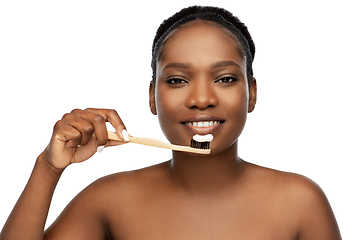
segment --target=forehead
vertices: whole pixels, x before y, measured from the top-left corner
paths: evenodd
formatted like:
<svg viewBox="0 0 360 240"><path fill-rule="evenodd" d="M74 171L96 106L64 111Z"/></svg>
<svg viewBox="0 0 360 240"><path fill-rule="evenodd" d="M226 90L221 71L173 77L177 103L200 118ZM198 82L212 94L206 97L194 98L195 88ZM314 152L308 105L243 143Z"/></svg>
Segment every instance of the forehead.
<svg viewBox="0 0 360 240"><path fill-rule="evenodd" d="M159 59L158 65L162 65L171 62L184 62L198 64L211 64L217 61L231 60L236 62L240 65L244 65L244 60L242 56L239 44L235 37L230 32L214 23L199 21L195 21L186 24L180 28L173 31L164 42L162 54Z"/></svg>

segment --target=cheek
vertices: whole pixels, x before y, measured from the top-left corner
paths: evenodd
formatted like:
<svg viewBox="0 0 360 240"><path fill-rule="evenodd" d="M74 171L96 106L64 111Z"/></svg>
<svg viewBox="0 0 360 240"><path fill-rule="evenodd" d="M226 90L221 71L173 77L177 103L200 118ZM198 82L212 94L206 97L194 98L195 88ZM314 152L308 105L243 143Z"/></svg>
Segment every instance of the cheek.
<svg viewBox="0 0 360 240"><path fill-rule="evenodd" d="M245 91L236 91L238 92L231 93L227 93L227 95L222 98L222 105L227 113L227 115L231 118L229 121L230 125L229 127L233 130L231 131L230 132L231 138L237 138L241 133L244 127L246 121L248 109L248 103L247 92Z"/></svg>
<svg viewBox="0 0 360 240"><path fill-rule="evenodd" d="M220 100L221 98L221 105L227 110L229 115L233 116L234 118L239 119L245 117L248 109L248 92L247 92L245 87L239 87L231 91L225 91L220 93L221 95Z"/></svg>
<svg viewBox="0 0 360 240"><path fill-rule="evenodd" d="M234 101L231 103L229 103L229 107L230 105L232 110L233 109L235 115L239 121L241 121L245 120L247 115L248 109L248 98L245 92L244 94L243 92L242 97L234 97L235 101Z"/></svg>
<svg viewBox="0 0 360 240"><path fill-rule="evenodd" d="M156 91L156 105L159 119L172 117L172 112L176 111L176 108L179 107L179 99L178 99L169 91L163 91L161 88Z"/></svg>
<svg viewBox="0 0 360 240"><path fill-rule="evenodd" d="M182 107L181 100L182 102L181 96L175 94L170 91L163 91L160 87L155 93L157 113L158 118L160 126L162 130L165 135L169 140L173 139L175 133L174 124L179 123L179 115L181 111L179 111Z"/></svg>

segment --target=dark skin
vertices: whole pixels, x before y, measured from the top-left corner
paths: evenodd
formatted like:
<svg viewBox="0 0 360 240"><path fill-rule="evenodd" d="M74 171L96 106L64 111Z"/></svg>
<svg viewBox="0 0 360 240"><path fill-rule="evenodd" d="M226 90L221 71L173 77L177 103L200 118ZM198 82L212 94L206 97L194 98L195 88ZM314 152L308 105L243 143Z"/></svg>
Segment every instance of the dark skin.
<svg viewBox="0 0 360 240"><path fill-rule="evenodd" d="M256 80L247 81L245 60L237 52L238 45L222 28L199 22L176 32L164 45L164 53L158 63L156 83L152 82L150 86L150 107L152 112L158 115L160 124L169 142L187 146L194 133L211 133L215 137L211 144L211 154L205 156L174 151L172 160L150 167L130 172L111 175L98 180L85 189L74 198L55 222L44 233L43 229L48 209L55 186L65 168L72 163L84 161L94 154L99 145L114 146L120 143L107 140L105 122L109 120L121 138L124 125L115 110L99 109L73 110L55 125L53 136L48 147L38 158L29 182L9 218L0 236L0 240L17 239L128 239L243 239L334 240L341 239L336 221L325 195L317 185L303 176L264 168L244 161L237 156L238 138L245 124L247 113L254 109L256 101ZM215 121L215 125L203 128L188 125L188 122Z"/></svg>

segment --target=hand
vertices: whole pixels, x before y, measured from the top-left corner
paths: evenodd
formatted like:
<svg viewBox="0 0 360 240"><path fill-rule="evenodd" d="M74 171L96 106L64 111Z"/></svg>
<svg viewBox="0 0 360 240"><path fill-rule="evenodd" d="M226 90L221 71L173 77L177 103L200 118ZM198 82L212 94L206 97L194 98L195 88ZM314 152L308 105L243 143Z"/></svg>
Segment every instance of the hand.
<svg viewBox="0 0 360 240"><path fill-rule="evenodd" d="M110 122L115 129L120 138L124 139L123 135L127 135L126 131L123 133L125 127L121 119L115 110L103 109L93 109L89 108L84 110L76 109L71 112L64 115L62 119L55 124L52 137L48 146L42 154L51 166L57 171L61 171L72 163L82 162L88 159L96 153L98 146L111 146L120 145L127 142L108 140L106 122Z"/></svg>

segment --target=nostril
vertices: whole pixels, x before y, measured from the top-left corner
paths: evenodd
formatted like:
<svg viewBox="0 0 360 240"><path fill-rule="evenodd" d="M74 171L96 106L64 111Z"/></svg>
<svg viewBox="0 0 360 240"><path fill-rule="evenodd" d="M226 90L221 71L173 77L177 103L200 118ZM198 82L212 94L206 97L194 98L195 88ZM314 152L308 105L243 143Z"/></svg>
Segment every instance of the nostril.
<svg viewBox="0 0 360 240"><path fill-rule="evenodd" d="M208 93L205 94L193 95L187 98L186 105L189 109L195 109L195 108L203 110L208 108L212 108L217 106L219 102L217 97L215 94L211 94L211 95Z"/></svg>
<svg viewBox="0 0 360 240"><path fill-rule="evenodd" d="M197 99L192 101L190 102L192 103L187 104L187 107L190 109L197 109L204 110L209 108L213 108L217 106L218 104L214 101L210 99L206 99L200 100L202 99Z"/></svg>
<svg viewBox="0 0 360 240"><path fill-rule="evenodd" d="M203 110L209 108L216 107L219 103L219 102L216 91L211 83L213 82L206 79L197 79L192 81L192 83L189 88L187 93L187 97L186 106L190 109L198 109Z"/></svg>

